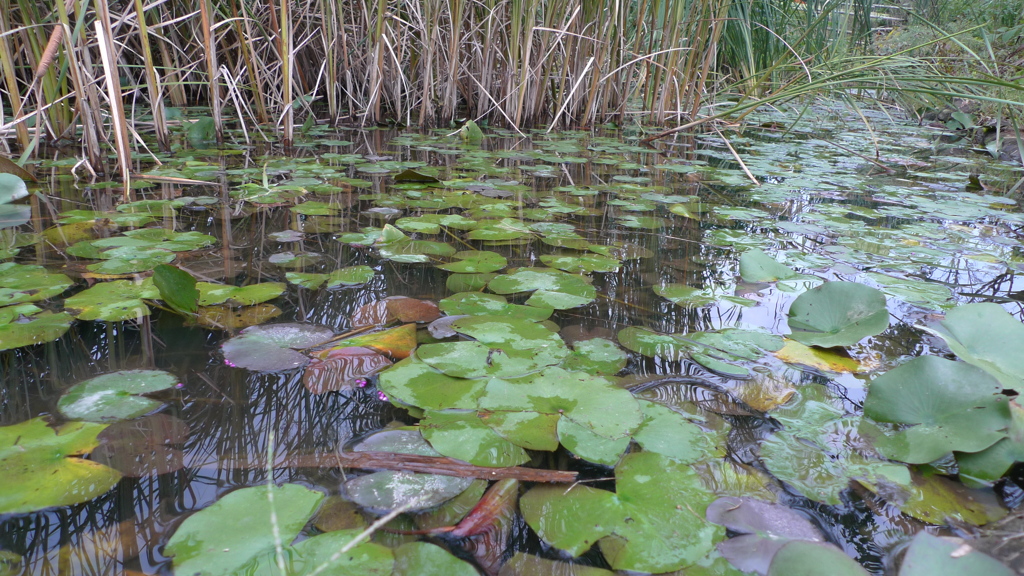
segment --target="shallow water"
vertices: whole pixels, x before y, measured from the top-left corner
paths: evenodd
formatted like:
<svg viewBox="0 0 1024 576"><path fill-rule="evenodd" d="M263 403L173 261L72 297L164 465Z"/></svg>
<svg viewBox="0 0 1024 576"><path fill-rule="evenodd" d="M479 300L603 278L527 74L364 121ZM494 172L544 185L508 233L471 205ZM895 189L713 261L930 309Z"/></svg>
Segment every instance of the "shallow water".
<svg viewBox="0 0 1024 576"><path fill-rule="evenodd" d="M391 295L436 300L449 296L448 273L431 266L382 260L373 248L337 242L337 235L434 211L433 187L393 180L405 168L436 175L449 189L477 185L469 193L489 199L472 207L442 206L443 213L489 214L532 224L563 222L593 244L627 243L640 258L623 260L617 272L591 274L600 297L589 305L555 312L551 319L569 342L640 326L664 333L691 333L739 326L787 334L786 309L808 285L744 284L737 274L737 253L758 246L793 268L824 280L850 280L887 289L890 329L847 349L871 371L839 374L782 362L770 355L748 364L754 378L731 380L696 363L630 354L623 385L634 385L663 375L699 378L702 385L667 381L636 394L728 424L728 457L769 479L778 500L812 519L834 543L875 573L882 573L888 553L921 524L865 493L845 490L840 505L824 505L768 478L759 455L761 443L781 426L771 412L753 408L754 398L813 398L847 415L859 414L868 380L911 356L946 353L942 343L912 328L960 302L995 301L1019 316L1023 216L1014 202L985 191L965 191L971 173L998 189L1014 178L1011 168L942 145L940 132L877 119L873 136L834 111L819 110L819 122L803 122L787 134L760 127L726 135L760 185L755 187L719 137L700 136L659 143L657 152L637 146L635 135L619 133L493 133L479 148L436 134L353 131L313 133L295 150L237 145L222 152L184 149L158 168L140 159L140 172L205 180L211 185L147 184L132 191L133 200L210 196L209 204L158 210L154 225L216 236L216 246L181 254L176 263L201 280L238 285L285 280L285 271L321 272L364 264L376 270L370 283L333 290L309 290L290 284L282 296L270 302L280 313L269 322L309 322L345 332L356 309ZM183 469L124 479L105 495L84 504L0 517L0 549L19 557L12 574L171 573L162 547L182 520L230 491L271 480L257 461L272 447L279 454L320 455L327 463L338 448L395 420L414 422L405 412L380 399L372 386L316 395L303 388L301 371L258 373L226 365L219 347L232 333L189 325L171 311L156 309L141 322L77 322L56 342L0 352L0 426L55 413L56 401L71 384L107 372L136 368L162 369L179 377L182 386L158 396L164 403L157 423L177 429ZM70 160L42 163L44 198L32 198L32 219L17 231L43 233L67 209L109 210L122 202L118 189L75 180L69 173ZM527 239L492 243L462 239L458 230L416 237L501 253L510 266L541 266L540 255L575 252L544 243L538 226ZM78 279L70 294L96 281L82 277L86 262L39 242L22 246L14 262L43 265ZM274 483L298 483L336 495L344 476L337 468L278 468L271 473ZM294 183L307 191L302 197L263 207L228 195L243 182L262 184ZM676 305L652 290L673 283L714 290L709 305ZM508 549L558 556L519 522ZM271 256L285 252L318 254L314 262L293 270L271 263ZM333 216L297 215L288 205L305 200L333 203ZM593 477L611 473L560 456L533 458L538 466L562 463ZM1011 508L1022 502L1022 485L1009 480L993 493ZM276 241L269 234L286 230L303 232L302 240ZM849 438L836 437L830 449L841 452ZM727 295L753 300L742 305L722 300ZM669 210L682 203L694 219ZM909 287L894 287L894 278L914 280ZM599 553L583 559L601 565ZM59 311L61 297L47 305Z"/></svg>

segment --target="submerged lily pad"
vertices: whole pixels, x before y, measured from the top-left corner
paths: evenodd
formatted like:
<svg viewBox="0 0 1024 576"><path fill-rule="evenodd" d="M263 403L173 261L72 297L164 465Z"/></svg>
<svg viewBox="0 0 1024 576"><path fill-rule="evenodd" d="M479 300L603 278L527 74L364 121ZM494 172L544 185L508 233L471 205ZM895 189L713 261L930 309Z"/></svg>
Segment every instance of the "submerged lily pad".
<svg viewBox="0 0 1024 576"><path fill-rule="evenodd" d="M98 422L129 419L141 416L162 406L162 402L148 398L141 395L169 389L179 382L178 378L170 373L154 370L125 370L95 377L75 385L68 389L58 402L58 408L63 415L70 419Z"/></svg>
<svg viewBox="0 0 1024 576"><path fill-rule="evenodd" d="M718 303L722 301L741 306L753 306L756 302L747 298L726 294L721 290L713 287L704 289L694 288L684 284L668 284L654 287L655 293L680 306L705 306Z"/></svg>
<svg viewBox="0 0 1024 576"><path fill-rule="evenodd" d="M697 473L690 467L652 453L639 452L626 455L616 468L616 493L580 485L571 487L537 486L521 498L520 507L527 522L543 540L573 556L581 554L597 542L612 569L659 573L681 569L696 563L705 557L724 536L724 530L703 519L704 510L715 497L702 486Z"/></svg>
<svg viewBox="0 0 1024 576"><path fill-rule="evenodd" d="M456 252L452 257L458 261L445 264L441 264L437 266L440 269L456 273L486 273L495 272L502 269L507 266L508 262L505 257L497 253L489 251L478 251L477 250Z"/></svg>
<svg viewBox="0 0 1024 576"><path fill-rule="evenodd" d="M827 282L800 295L793 303L789 312L789 326L792 331L791 338L804 344L826 348L836 346L849 346L855 344L863 338L881 333L889 326L889 318L884 295L874 288L851 282Z"/></svg>
<svg viewBox="0 0 1024 576"><path fill-rule="evenodd" d="M732 565L747 573L754 572L760 574L767 573L772 560L776 553L789 542L797 540L823 542L823 536L813 524L791 508L750 498L722 497L709 505L706 514L709 521L723 526L740 535L719 543L718 550Z"/></svg>
<svg viewBox="0 0 1024 576"><path fill-rule="evenodd" d="M967 543L958 543L934 536L921 530L913 539L904 556L899 572L899 576L960 576L964 575L1013 576L1015 573L997 560L983 553L973 549Z"/></svg>
<svg viewBox="0 0 1024 576"><path fill-rule="evenodd" d="M310 358L296 350L317 346L330 339L335 334L328 328L309 324L288 323L251 327L244 330L237 336L222 344L222 352L228 365L258 371L268 372L286 370L304 366L310 362Z"/></svg>
<svg viewBox="0 0 1024 576"><path fill-rule="evenodd" d="M797 540L786 544L776 553L768 570L768 576L815 576L821 573L822 567L826 567L830 576L869 576L869 573L854 560L837 547L816 542Z"/></svg>
<svg viewBox="0 0 1024 576"><path fill-rule="evenodd" d="M64 506L86 502L105 493L120 480L121 474L107 466L77 457L88 453L98 445L97 435L105 429L107 425L85 422L70 422L55 429L49 427L43 418L36 418L15 425L0 427L0 466L4 471L4 489L0 491L0 514L24 513L56 506Z"/></svg>

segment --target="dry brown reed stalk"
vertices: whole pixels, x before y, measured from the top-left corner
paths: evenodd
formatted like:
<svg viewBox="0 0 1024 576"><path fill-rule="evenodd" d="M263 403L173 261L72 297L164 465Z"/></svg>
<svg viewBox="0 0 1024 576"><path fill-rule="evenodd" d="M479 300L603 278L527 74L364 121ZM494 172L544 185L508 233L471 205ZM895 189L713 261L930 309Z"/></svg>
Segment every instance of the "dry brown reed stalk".
<svg viewBox="0 0 1024 576"><path fill-rule="evenodd" d="M7 96L11 106L14 118L22 118L23 102L18 76L14 66L14 51L12 45L15 39L5 16L0 16L0 65L2 65L7 91ZM24 149L28 149L31 143L31 137L24 122L18 121L14 125L19 144ZM9 14L10 6L6 0L0 3L0 10L5 14Z"/></svg>
<svg viewBox="0 0 1024 576"><path fill-rule="evenodd" d="M165 152L170 152L170 144L163 103L163 93L150 42L150 37L144 6L142 0L134 0L139 41L141 46L151 110L154 122L155 133L160 149Z"/></svg>
<svg viewBox="0 0 1024 576"><path fill-rule="evenodd" d="M215 133L218 144L223 143L222 103L218 79L219 75L219 68L217 64L217 46L213 22L213 8L210 0L200 0L200 9L203 45L207 73L208 99L215 128Z"/></svg>
<svg viewBox="0 0 1024 576"><path fill-rule="evenodd" d="M94 22L99 50L102 62L110 110L117 162L123 183L125 196L130 195L131 165L131 147L129 143L127 120L125 113L117 64L118 60L114 47L111 20L106 0L95 0L94 4L97 18Z"/></svg>
<svg viewBox="0 0 1024 576"><path fill-rule="evenodd" d="M282 92L281 117L279 120L282 124L282 139L285 146L291 146L293 141L294 123L293 96L292 76L294 68L294 52L291 17L289 9L289 2L285 0L280 3L280 7L278 27L281 40L280 48Z"/></svg>

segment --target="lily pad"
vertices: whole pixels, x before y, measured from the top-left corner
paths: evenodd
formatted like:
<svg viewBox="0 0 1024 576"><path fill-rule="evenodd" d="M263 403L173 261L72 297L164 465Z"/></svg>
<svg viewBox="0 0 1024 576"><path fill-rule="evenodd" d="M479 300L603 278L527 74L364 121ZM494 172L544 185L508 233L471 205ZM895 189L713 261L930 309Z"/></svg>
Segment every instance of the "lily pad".
<svg viewBox="0 0 1024 576"><path fill-rule="evenodd" d="M756 302L746 298L725 294L722 289L711 288L699 289L683 284L668 284L654 287L655 293L680 306L705 306L725 302L741 306L753 306Z"/></svg>
<svg viewBox="0 0 1024 576"><path fill-rule="evenodd" d="M616 386L604 378L579 372L570 372L554 367L529 376L512 379L491 378L477 404L484 422L510 441L528 449L553 450L557 447L561 433L558 422L565 419L581 426L596 435L611 440L629 437L642 424L643 416L638 403L627 390ZM588 454L577 451L579 456L587 459Z"/></svg>
<svg viewBox="0 0 1024 576"><path fill-rule="evenodd" d="M1008 398L1001 394L1002 387L997 380L982 370L971 365L931 356L922 356L903 364L872 381L864 405L864 414L876 421L912 425L877 440L877 448L889 458L915 464L931 462L954 451L977 452L985 449L1006 437L1005 431L1011 424Z"/></svg>
<svg viewBox="0 0 1024 576"><path fill-rule="evenodd" d="M548 318L553 313L553 309L509 304L504 296L480 292L461 292L443 299L439 303L440 310L450 315L504 315L540 321Z"/></svg>
<svg viewBox="0 0 1024 576"><path fill-rule="evenodd" d="M458 261L436 266L443 270L456 273L486 273L495 272L506 267L508 263L507 259L503 256L497 253L489 251L478 251L477 250L456 252L452 257Z"/></svg>
<svg viewBox="0 0 1024 576"><path fill-rule="evenodd" d="M869 573L854 560L837 547L821 543L797 540L789 542L775 554L768 572L768 576L817 576L821 574L822 568L826 566L830 576L869 576Z"/></svg>
<svg viewBox="0 0 1024 576"><path fill-rule="evenodd" d="M720 543L718 547L719 552L734 566L745 572L767 573L773 557L786 544L795 540L822 542L824 537L812 523L791 508L746 497L723 497L712 503L706 513L708 521L723 526L740 535Z"/></svg>
<svg viewBox="0 0 1024 576"><path fill-rule="evenodd" d="M0 307L20 303L40 301L60 294L73 285L73 281L64 274L49 273L43 266L25 265L12 262L0 263Z"/></svg>
<svg viewBox="0 0 1024 576"><path fill-rule="evenodd" d="M447 551L440 547L426 542L412 542L404 544L395 550L395 559L393 576L477 576L478 572L471 564L457 558Z"/></svg>
<svg viewBox="0 0 1024 576"><path fill-rule="evenodd" d="M904 556L899 572L899 576L958 576L967 575L1012 576L1016 573L990 556L971 548L968 544L953 542L921 531L914 537Z"/></svg>
<svg viewBox="0 0 1024 576"><path fill-rule="evenodd" d="M275 282L258 283L245 286L234 286L204 282L200 282L196 285L199 292L199 306L210 306L222 304L230 301L238 305L249 306L269 301L283 294L286 288L285 283Z"/></svg>
<svg viewBox="0 0 1024 576"><path fill-rule="evenodd" d="M848 346L855 344L863 338L881 333L889 326L889 314L886 307L884 294L874 288L851 282L827 282L800 295L793 303L789 312L789 326L792 331L790 338L807 345L823 347Z"/></svg>
<svg viewBox="0 0 1024 576"><path fill-rule="evenodd" d="M296 538L323 500L323 494L295 484L257 486L235 490L208 507L188 517L173 534L163 552L172 558L175 573L197 576L229 575L235 573L248 563L274 551L276 542L289 543ZM238 526L246 526L245 530L238 530Z"/></svg>
<svg viewBox="0 0 1024 576"><path fill-rule="evenodd" d="M317 394L357 387L366 383L366 378L392 365L392 361L378 352L368 348L355 346L334 350L323 359L315 359L307 365L303 375L303 384L312 394Z"/></svg>
<svg viewBox="0 0 1024 576"><path fill-rule="evenodd" d="M628 356L615 342L602 338L592 338L592 339L576 341L572 346L573 351L563 362L562 367L571 371L582 371L594 374L614 375L624 368L628 360Z"/></svg>
<svg viewBox="0 0 1024 576"><path fill-rule="evenodd" d="M317 346L333 337L333 331L325 327L307 324L287 323L251 327L244 330L237 336L222 344L222 352L228 365L263 372L287 370L304 366L310 362L310 358L296 350Z"/></svg>
<svg viewBox="0 0 1024 576"><path fill-rule="evenodd" d="M618 271L622 263L615 259L599 255L566 256L548 255L542 255L540 258L542 263L549 267L565 271L570 273L613 272Z"/></svg>
<svg viewBox="0 0 1024 576"><path fill-rule="evenodd" d="M944 319L935 327L927 330L943 339L954 353L963 360L988 372L1007 388L1020 388L1024 383L1024 357L1019 353L1024 347L1024 325L999 305L988 303L977 303L957 307L949 311Z"/></svg>
<svg viewBox="0 0 1024 576"><path fill-rule="evenodd" d="M391 576L394 563L394 554L388 547L372 542L362 542L344 554L337 553L360 535L362 531L357 529L346 529L318 535L300 542L292 546L282 546L282 553L285 563L285 570L282 575L279 571L276 551L272 549L246 563L243 567L231 574L268 574L279 576L320 573L335 576Z"/></svg>
<svg viewBox="0 0 1024 576"><path fill-rule="evenodd" d="M107 425L85 422L70 422L55 429L49 427L43 418L35 418L15 425L0 427L0 466L4 471L4 488L0 493L0 514L13 514L30 512L56 506L65 506L86 502L107 492L120 480L122 474L104 465L76 457L89 453L98 445L97 435L105 429Z"/></svg>
<svg viewBox="0 0 1024 576"><path fill-rule="evenodd" d="M739 261L739 270L741 278L747 282L772 282L800 277L798 273L783 265L759 249L755 248L747 251L742 254Z"/></svg>
<svg viewBox="0 0 1024 576"><path fill-rule="evenodd" d="M161 264L154 269L153 282L159 291L162 300L174 309L185 314L195 314L198 309L199 292L196 288L196 279L189 273L176 267Z"/></svg>
<svg viewBox="0 0 1024 576"><path fill-rule="evenodd" d="M128 280L116 280L97 284L66 299L64 304L65 310L81 320L99 320L109 322L132 320L138 320L150 314L150 309L143 299L160 299L159 289L154 286L151 278L139 283Z"/></svg>
<svg viewBox="0 0 1024 576"><path fill-rule="evenodd" d="M58 339L67 332L74 320L71 316L65 313L55 313L47 311L43 311L31 304L0 308L0 350L13 349L52 341Z"/></svg>
<svg viewBox="0 0 1024 576"><path fill-rule="evenodd" d="M432 411L428 410L419 425L424 438L441 454L479 466L500 467L515 466L525 463L530 459L525 450L502 437L484 423L473 410L458 410Z"/></svg>
<svg viewBox="0 0 1024 576"><path fill-rule="evenodd" d="M1014 463L1024 461L1024 408L1016 401L1010 402L1011 424L1007 431L1008 437L1001 440L992 446L980 452L972 453L956 453L961 480L973 482L977 484L984 484L995 481L1002 477Z"/></svg>
<svg viewBox="0 0 1024 576"><path fill-rule="evenodd" d="M499 276L488 282L488 288L497 294L507 294L534 291L534 295L526 304L557 309L569 309L587 304L596 298L596 292L589 278L547 268L519 268L508 274Z"/></svg>
<svg viewBox="0 0 1024 576"><path fill-rule="evenodd" d="M616 493L579 485L569 487L538 486L532 489L521 499L520 507L527 522L543 540L575 557L598 543L612 569L659 573L685 568L703 559L724 536L724 530L703 520L704 510L715 497L703 487L695 471L691 468L655 454L640 452L626 455L616 468ZM677 502L686 502L686 506L678 506Z"/></svg>
<svg viewBox="0 0 1024 576"><path fill-rule="evenodd" d="M411 406L427 409L441 410L450 408L465 409L476 409L477 399L483 392L486 380L457 378L443 374L413 355L382 372L378 380L378 387L392 400Z"/></svg>
<svg viewBox="0 0 1024 576"><path fill-rule="evenodd" d="M153 411L162 406L162 402L148 398L141 395L169 389L179 382L178 378L170 373L154 370L124 370L95 377L72 386L62 396L58 402L58 408L63 415L69 419L99 422L131 419Z"/></svg>

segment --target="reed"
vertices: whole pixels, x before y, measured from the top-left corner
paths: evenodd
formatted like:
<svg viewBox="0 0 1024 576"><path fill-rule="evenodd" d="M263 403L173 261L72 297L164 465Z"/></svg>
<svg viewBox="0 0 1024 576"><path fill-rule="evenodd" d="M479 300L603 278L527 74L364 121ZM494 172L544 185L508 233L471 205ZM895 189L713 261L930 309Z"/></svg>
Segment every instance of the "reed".
<svg viewBox="0 0 1024 576"><path fill-rule="evenodd" d="M733 0L608 0L598 3L575 0L359 0L341 3L330 0L174 0L97 5L87 0L0 0L0 72L3 78L3 123L0 136L31 152L33 135L79 139L89 166L100 172L109 142L124 173L139 139L129 140L131 130L151 129L141 116L150 114L156 142L166 151L172 144L164 105L207 107L218 131L240 124L246 134L274 134L286 144L295 137L295 114L333 124L414 123L425 126L451 125L468 118L512 126L588 126L605 122L692 123L724 97L736 102L734 115L765 103L825 91L869 87L878 97L926 95L936 98L985 95L987 87L1003 90L996 99L1017 107L1019 100L993 70L970 77L944 75L926 59L905 54L876 66L874 79L867 73L873 0ZM121 82L137 104L125 115ZM29 99L35 84L42 101Z"/></svg>

